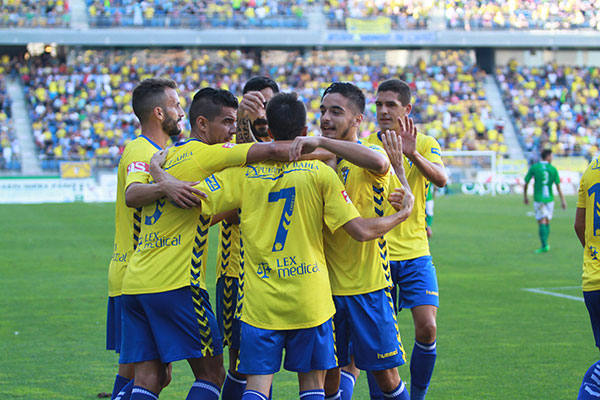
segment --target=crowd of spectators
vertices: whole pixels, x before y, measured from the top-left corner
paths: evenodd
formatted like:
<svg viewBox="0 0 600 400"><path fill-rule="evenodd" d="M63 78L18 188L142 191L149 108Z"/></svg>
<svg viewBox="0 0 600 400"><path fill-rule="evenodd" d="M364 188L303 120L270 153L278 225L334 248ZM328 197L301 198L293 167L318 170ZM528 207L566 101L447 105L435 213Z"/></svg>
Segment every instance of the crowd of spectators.
<svg viewBox="0 0 600 400"><path fill-rule="evenodd" d="M600 29L600 2L596 0L513 0L509 1L495 0L445 0L445 9L446 21L448 28L472 30L485 29L530 29L553 30L590 28L595 29Z"/></svg>
<svg viewBox="0 0 600 400"><path fill-rule="evenodd" d="M131 92L136 83L150 76L168 76L178 83L183 108L187 109L193 95L200 87L211 86L227 89L239 96L246 80L255 75L267 75L276 80L283 91L296 90L307 105L309 132L319 134L319 100L325 88L333 81L352 81L364 90L367 97L367 107L361 137L377 130L374 101L378 82L391 77L403 77L414 91L413 115L421 131L437 138L444 149L461 150L493 149L502 153L506 151L501 130L493 117L481 85L483 73L460 53L449 51L434 55L430 62L421 61L410 67L391 67L358 54L339 56L334 52L286 53L282 52L272 55L240 51L186 50L167 52L149 51L90 51L71 53L68 64L56 61L43 64L33 59L19 67L30 109L34 135L45 168L55 168L59 159L94 160L98 166L112 167L116 164L125 145L139 133L139 126L131 108Z"/></svg>
<svg viewBox="0 0 600 400"><path fill-rule="evenodd" d="M511 61L508 66L497 69L497 78L502 91L505 104L515 122L515 126L521 137L521 142L525 150L533 154L538 154L541 149L551 147L554 154L569 156L584 156L591 159L598 151L600 143L600 69L562 66L551 64L544 67L528 68Z"/></svg>
<svg viewBox="0 0 600 400"><path fill-rule="evenodd" d="M90 26L102 27L117 26L213 28L307 28L307 23L304 13L315 0L219 0L215 1L203 0L102 0L87 0Z"/></svg>
<svg viewBox="0 0 600 400"><path fill-rule="evenodd" d="M5 27L18 27L22 28L33 27L65 27L69 25L70 20L69 5L68 0L2 0L0 10L0 26Z"/></svg>
<svg viewBox="0 0 600 400"><path fill-rule="evenodd" d="M433 5L433 0L426 1L418 0L325 0L323 3L323 12L327 18L329 28L346 28L346 18L372 19L378 17L389 17L392 29L423 29L427 28L429 13Z"/></svg>
<svg viewBox="0 0 600 400"><path fill-rule="evenodd" d="M6 78L9 71L9 60L7 56L3 56L0 62L0 170L19 170L21 166L20 157L20 150L18 141L15 135L14 124L12 118L11 105L11 101L7 93L6 82Z"/></svg>

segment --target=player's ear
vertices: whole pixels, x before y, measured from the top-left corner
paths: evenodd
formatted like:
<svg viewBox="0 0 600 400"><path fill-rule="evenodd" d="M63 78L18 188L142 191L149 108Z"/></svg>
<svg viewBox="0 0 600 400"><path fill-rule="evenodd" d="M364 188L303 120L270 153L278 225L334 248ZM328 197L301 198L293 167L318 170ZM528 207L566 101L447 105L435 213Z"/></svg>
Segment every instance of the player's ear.
<svg viewBox="0 0 600 400"><path fill-rule="evenodd" d="M196 126L202 131L206 131L207 129L208 121L206 118L206 117L199 115L196 119Z"/></svg>
<svg viewBox="0 0 600 400"><path fill-rule="evenodd" d="M409 115L412 109L412 105L410 102L408 105L404 106L406 111L406 115Z"/></svg>
<svg viewBox="0 0 600 400"><path fill-rule="evenodd" d="M307 136L308 127L306 126L305 125L300 134L300 136Z"/></svg>
<svg viewBox="0 0 600 400"><path fill-rule="evenodd" d="M161 106L156 106L155 108L154 106L152 113L156 119L157 118L160 122L161 121L164 119L164 111Z"/></svg>
<svg viewBox="0 0 600 400"><path fill-rule="evenodd" d="M363 114L359 114L354 117L354 126L358 127L362 123L364 119L364 115Z"/></svg>

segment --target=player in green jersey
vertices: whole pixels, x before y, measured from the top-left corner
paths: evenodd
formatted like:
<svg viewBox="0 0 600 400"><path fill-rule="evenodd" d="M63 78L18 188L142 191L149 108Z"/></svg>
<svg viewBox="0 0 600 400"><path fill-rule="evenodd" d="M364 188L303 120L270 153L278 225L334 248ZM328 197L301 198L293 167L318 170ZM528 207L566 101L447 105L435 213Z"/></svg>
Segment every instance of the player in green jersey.
<svg viewBox="0 0 600 400"><path fill-rule="evenodd" d="M534 178L534 204L535 216L539 226L539 234L541 242L541 247L534 252L539 253L548 252L550 248L548 240L550 230L549 223L552 217L554 206L554 199L552 185L555 184L561 200L561 207L566 210L566 202L560 187L560 180L557 169L551 165L552 157L552 150L546 149L541 152L541 161L532 165L529 170L525 178L524 195L524 203L529 205L529 201L527 192L529 183L532 177Z"/></svg>

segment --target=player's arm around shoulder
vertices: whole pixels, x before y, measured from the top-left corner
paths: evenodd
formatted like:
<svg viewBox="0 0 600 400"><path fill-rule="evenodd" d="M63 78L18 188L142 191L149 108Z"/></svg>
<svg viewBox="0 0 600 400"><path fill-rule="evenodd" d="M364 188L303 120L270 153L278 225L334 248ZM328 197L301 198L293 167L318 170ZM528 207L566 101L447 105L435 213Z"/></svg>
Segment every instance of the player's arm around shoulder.
<svg viewBox="0 0 600 400"><path fill-rule="evenodd" d="M312 153L319 148L326 150L360 167L379 175L386 175L390 168L390 161L382 149L374 145L364 145L360 143L348 141L333 139L320 136L303 136L295 138L290 150L290 160L298 160L303 154Z"/></svg>
<svg viewBox="0 0 600 400"><path fill-rule="evenodd" d="M192 182L180 181L167 172L162 168L166 160L168 150L164 149L156 152L151 158L150 163L146 172L153 178L156 183L145 183L138 181L134 181L129 183L126 188L125 197L126 203L128 207L140 207L148 205L161 198L166 196L175 206L182 208L192 208L200 205L200 197L205 196L204 193L193 187L197 182Z"/></svg>

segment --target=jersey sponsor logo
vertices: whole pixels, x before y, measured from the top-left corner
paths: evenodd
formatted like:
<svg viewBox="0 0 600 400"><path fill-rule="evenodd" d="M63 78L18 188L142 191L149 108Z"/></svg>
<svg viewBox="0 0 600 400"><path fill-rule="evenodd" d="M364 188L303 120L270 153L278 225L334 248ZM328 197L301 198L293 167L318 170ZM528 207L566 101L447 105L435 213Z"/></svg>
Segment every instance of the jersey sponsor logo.
<svg viewBox="0 0 600 400"><path fill-rule="evenodd" d="M277 259L277 273L279 278L284 278L305 275L320 272L319 265L315 262L314 264L298 263L295 256L288 257L284 257L280 259Z"/></svg>
<svg viewBox="0 0 600 400"><path fill-rule="evenodd" d="M341 193L347 203L352 204L352 201L346 191L347 190L342 190Z"/></svg>
<svg viewBox="0 0 600 400"><path fill-rule="evenodd" d="M145 163L146 162L136 161L138 162L133 162L128 165L127 168L127 174L129 174L135 172L144 172L148 173L149 171L149 164Z"/></svg>
<svg viewBox="0 0 600 400"><path fill-rule="evenodd" d="M221 187L214 175L211 175L211 176L205 179L205 181L211 191L211 192L215 192L215 191L220 189Z"/></svg>
<svg viewBox="0 0 600 400"><path fill-rule="evenodd" d="M235 145L236 147L236 143L229 142L222 145L223 148L233 148Z"/></svg>
<svg viewBox="0 0 600 400"><path fill-rule="evenodd" d="M111 259L113 262L117 262L126 263L127 261L127 253L124 253L114 252Z"/></svg>
<svg viewBox="0 0 600 400"><path fill-rule="evenodd" d="M379 359L383 359L388 358L394 356L398 354L398 349L395 350L391 352L388 352L383 354L377 353L377 358Z"/></svg>
<svg viewBox="0 0 600 400"><path fill-rule="evenodd" d="M173 237L169 237L161 236L159 232L151 232L144 235L144 237L140 237L138 244L137 251L140 251L144 249L149 249L167 247L172 247L181 245L181 234Z"/></svg>
<svg viewBox="0 0 600 400"><path fill-rule="evenodd" d="M441 153L439 149L435 148L431 148L431 153L436 155L441 156Z"/></svg>

